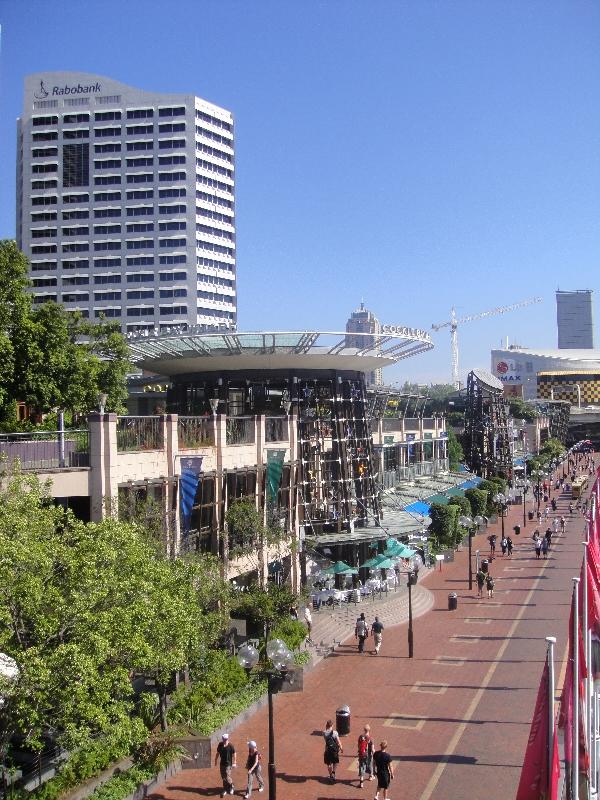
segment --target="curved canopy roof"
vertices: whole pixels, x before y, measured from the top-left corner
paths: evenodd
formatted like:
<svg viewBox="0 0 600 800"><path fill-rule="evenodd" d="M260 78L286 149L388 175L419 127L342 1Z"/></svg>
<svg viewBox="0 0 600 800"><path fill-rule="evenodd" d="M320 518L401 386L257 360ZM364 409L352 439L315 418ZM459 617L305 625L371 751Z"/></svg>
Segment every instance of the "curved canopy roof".
<svg viewBox="0 0 600 800"><path fill-rule="evenodd" d="M360 333L362 347L348 347L346 332L293 331L289 332L252 332L244 333L228 330L217 333L196 332L193 325L191 329L176 329L156 334L145 332L127 337L132 360L140 368L167 376L211 371L270 369L329 369L366 372L393 364L400 360L432 349L433 345L429 334L421 330L398 326L385 326L383 334ZM350 334L355 342L358 335Z"/></svg>

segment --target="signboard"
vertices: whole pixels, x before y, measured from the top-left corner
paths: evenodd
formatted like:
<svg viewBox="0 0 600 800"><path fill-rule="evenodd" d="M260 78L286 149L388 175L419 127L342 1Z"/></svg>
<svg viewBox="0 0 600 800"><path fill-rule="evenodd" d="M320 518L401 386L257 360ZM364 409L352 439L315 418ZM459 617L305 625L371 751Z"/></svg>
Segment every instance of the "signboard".
<svg viewBox="0 0 600 800"><path fill-rule="evenodd" d="M498 360L494 365L494 373L501 382L507 384L523 384L523 365L519 362L511 360Z"/></svg>
<svg viewBox="0 0 600 800"><path fill-rule="evenodd" d="M393 445L394 443L394 435L384 435L384 445Z"/></svg>

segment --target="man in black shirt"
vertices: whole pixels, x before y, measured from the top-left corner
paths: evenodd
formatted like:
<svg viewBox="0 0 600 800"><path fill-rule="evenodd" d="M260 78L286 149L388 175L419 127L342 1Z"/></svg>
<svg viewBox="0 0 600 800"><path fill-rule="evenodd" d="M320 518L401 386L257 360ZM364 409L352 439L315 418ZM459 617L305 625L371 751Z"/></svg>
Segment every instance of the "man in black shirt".
<svg viewBox="0 0 600 800"><path fill-rule="evenodd" d="M234 747L229 741L229 734L223 734L222 739L217 748L215 759L215 765L220 758L220 772L223 784L223 790L220 797L225 797L227 794L234 795L234 788L232 776L232 769L236 767L236 752Z"/></svg>
<svg viewBox="0 0 600 800"><path fill-rule="evenodd" d="M371 627L371 631L373 634L375 647L374 654L378 654L381 647L382 641L382 633L384 628L383 624L379 621L377 615Z"/></svg>
<svg viewBox="0 0 600 800"><path fill-rule="evenodd" d="M374 753L373 758L374 769L378 779L377 792L375 796L375 800L379 800L379 789L383 790L383 800L387 800L387 792L390 783L393 778L393 769L391 757L387 751L387 741L383 740L380 744L380 749Z"/></svg>

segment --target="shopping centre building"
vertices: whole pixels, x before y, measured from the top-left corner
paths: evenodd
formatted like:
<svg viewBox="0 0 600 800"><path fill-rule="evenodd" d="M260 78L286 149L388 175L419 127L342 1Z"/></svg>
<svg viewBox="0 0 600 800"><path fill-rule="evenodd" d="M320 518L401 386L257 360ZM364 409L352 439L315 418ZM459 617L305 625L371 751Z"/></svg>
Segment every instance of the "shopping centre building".
<svg viewBox="0 0 600 800"><path fill-rule="evenodd" d="M537 398L571 400L573 405L578 404L578 392L576 385L580 387L581 403L600 403L600 350L588 349L571 350L567 349L534 349L515 347L491 351L491 372L503 384L506 395L520 397L525 400L533 400Z"/></svg>

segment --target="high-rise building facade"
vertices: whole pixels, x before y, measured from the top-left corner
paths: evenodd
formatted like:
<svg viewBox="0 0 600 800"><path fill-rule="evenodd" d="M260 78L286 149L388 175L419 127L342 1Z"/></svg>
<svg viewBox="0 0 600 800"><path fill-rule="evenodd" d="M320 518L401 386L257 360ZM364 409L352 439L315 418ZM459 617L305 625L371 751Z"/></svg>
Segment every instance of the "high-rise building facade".
<svg viewBox="0 0 600 800"><path fill-rule="evenodd" d="M136 89L107 78L86 73L54 72L36 74L26 77L23 113L17 124L17 242L30 261L34 303L55 300L93 320L103 317L120 321L123 331L164 329L181 324L237 327L234 165L234 121L231 113L193 95L157 94Z"/></svg>
<svg viewBox="0 0 600 800"><path fill-rule="evenodd" d="M382 330L381 323L372 312L365 308L364 303L361 302L360 307L352 312L346 324L346 346L350 347L365 348L373 345L373 340L359 334L380 334ZM378 369L365 375L367 385L382 385L383 381L382 370Z"/></svg>
<svg viewBox="0 0 600 800"><path fill-rule="evenodd" d="M560 291L559 289L556 293L558 343L558 349L594 349L593 295L593 290Z"/></svg>

